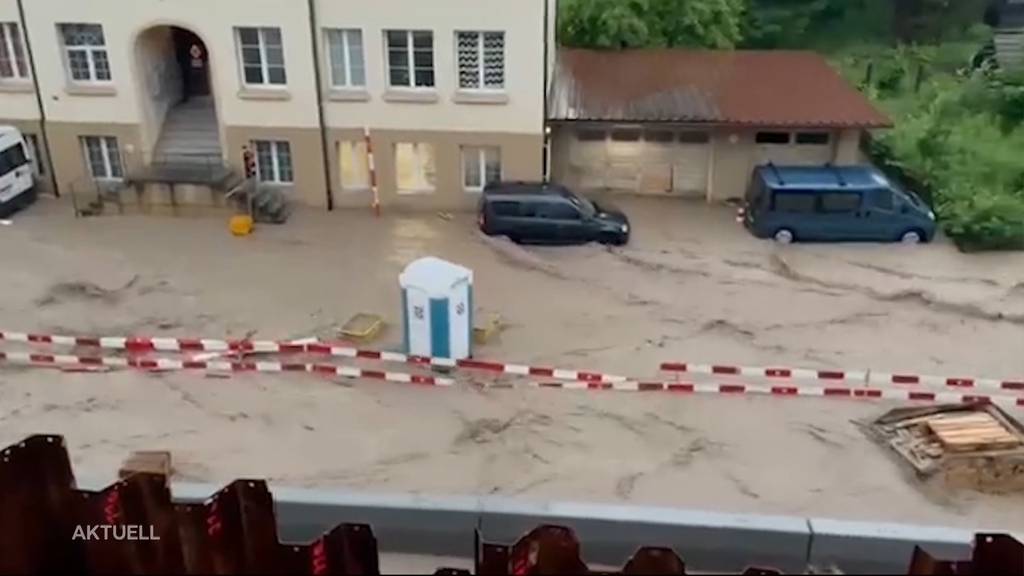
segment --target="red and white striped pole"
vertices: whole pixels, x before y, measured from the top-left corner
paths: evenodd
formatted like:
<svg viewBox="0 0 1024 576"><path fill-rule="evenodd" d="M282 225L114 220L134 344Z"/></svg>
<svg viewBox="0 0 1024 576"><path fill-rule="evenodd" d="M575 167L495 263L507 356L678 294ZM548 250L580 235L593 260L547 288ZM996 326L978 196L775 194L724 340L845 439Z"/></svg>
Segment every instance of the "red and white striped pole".
<svg viewBox="0 0 1024 576"><path fill-rule="evenodd" d="M373 197L373 201L372 205L376 216L380 217L380 206L378 182L375 164L375 160L369 127L364 127L364 137L367 153L368 170Z"/></svg>

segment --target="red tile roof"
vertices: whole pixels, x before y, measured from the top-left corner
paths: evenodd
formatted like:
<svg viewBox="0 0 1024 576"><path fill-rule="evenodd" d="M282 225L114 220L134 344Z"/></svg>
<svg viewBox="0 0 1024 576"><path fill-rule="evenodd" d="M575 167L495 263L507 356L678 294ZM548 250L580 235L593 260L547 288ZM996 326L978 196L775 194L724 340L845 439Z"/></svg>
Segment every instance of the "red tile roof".
<svg viewBox="0 0 1024 576"><path fill-rule="evenodd" d="M706 51L667 49L605 51L562 49L559 54L549 100L550 120L642 121L664 121L788 127L852 127L875 128L892 126L892 121L846 81L818 53L798 51Z"/></svg>

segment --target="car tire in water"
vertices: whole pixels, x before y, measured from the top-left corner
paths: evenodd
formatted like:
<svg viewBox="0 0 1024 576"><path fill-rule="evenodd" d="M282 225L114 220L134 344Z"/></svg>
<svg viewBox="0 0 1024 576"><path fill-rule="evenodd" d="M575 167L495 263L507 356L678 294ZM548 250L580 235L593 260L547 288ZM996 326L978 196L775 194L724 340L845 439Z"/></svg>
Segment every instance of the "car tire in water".
<svg viewBox="0 0 1024 576"><path fill-rule="evenodd" d="M795 236L791 229L783 228L776 231L773 236L773 239L777 242L781 244L790 244L794 242Z"/></svg>
<svg viewBox="0 0 1024 576"><path fill-rule="evenodd" d="M908 230L903 233L900 237L900 243L908 245L914 245L919 244L924 242L924 235L918 230Z"/></svg>

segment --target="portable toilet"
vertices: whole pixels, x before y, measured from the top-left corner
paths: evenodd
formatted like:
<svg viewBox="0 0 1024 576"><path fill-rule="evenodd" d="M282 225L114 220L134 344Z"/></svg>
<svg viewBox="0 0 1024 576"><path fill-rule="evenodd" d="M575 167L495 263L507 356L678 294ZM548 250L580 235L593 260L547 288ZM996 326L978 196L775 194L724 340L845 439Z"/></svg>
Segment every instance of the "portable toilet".
<svg viewBox="0 0 1024 576"><path fill-rule="evenodd" d="M425 257L410 263L401 274L399 279L402 293L404 346L406 353L411 355L463 359L472 356L473 310L473 274L471 270L435 257Z"/></svg>

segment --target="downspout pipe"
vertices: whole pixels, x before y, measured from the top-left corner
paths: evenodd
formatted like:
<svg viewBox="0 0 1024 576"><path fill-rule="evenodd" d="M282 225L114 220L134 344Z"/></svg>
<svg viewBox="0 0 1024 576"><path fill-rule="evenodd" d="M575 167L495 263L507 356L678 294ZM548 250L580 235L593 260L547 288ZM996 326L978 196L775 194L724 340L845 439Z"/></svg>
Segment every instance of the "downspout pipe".
<svg viewBox="0 0 1024 576"><path fill-rule="evenodd" d="M53 166L51 151L47 129L47 121L35 61L24 9L23 0L17 0L22 37L24 41L26 54L28 61L40 118L40 134L42 147L45 151L45 161L47 172L54 195L59 198L60 192L55 172ZM37 163L43 160L36 158Z"/></svg>
<svg viewBox="0 0 1024 576"><path fill-rule="evenodd" d="M314 63L314 77L316 85L317 114L321 141L322 160L325 180L325 189L328 211L334 211L334 201L332 191L332 183L328 131L326 123L324 104L324 86L322 80L320 51L318 43L319 31L316 4L317 0L308 0L308 6L311 46Z"/></svg>

